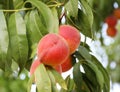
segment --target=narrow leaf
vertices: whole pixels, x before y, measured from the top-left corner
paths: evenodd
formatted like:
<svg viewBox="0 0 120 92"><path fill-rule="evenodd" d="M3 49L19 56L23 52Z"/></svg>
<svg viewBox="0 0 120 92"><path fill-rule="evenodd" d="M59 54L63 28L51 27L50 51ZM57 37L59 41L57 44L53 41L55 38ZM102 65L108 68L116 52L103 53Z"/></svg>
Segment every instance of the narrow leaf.
<svg viewBox="0 0 120 92"><path fill-rule="evenodd" d="M30 92L31 91L31 87L33 82L35 78L34 79L34 75L32 75L29 80L28 83L27 92Z"/></svg>
<svg viewBox="0 0 120 92"><path fill-rule="evenodd" d="M7 59L7 55L9 46L9 37L8 33L7 28L5 17L3 13L4 12L0 12L0 68L4 69L5 67L5 63Z"/></svg>
<svg viewBox="0 0 120 92"><path fill-rule="evenodd" d="M36 50L38 39L36 39L36 35L37 36L40 34L36 34L36 30L30 30L34 28L30 28L33 27L29 25L31 24L30 20L30 12L28 12L27 14L26 12L25 19L26 26L27 32L27 36L29 48L28 59L29 59L28 62L30 60L31 62L31 58L32 60L36 53ZM38 36L37 38L39 38Z"/></svg>
<svg viewBox="0 0 120 92"><path fill-rule="evenodd" d="M80 71L80 62L79 62L75 64L73 70L73 79L77 87L77 90L80 92L82 91L82 81L83 81L82 77L82 73Z"/></svg>
<svg viewBox="0 0 120 92"><path fill-rule="evenodd" d="M51 9L54 17L54 30L51 30L51 32L56 33L58 33L59 23L58 14L56 8L53 8Z"/></svg>
<svg viewBox="0 0 120 92"><path fill-rule="evenodd" d="M53 92L59 92L57 86L56 85L56 81L54 76L50 70L48 69L47 68L47 72L51 81L52 91Z"/></svg>
<svg viewBox="0 0 120 92"><path fill-rule="evenodd" d="M93 24L93 13L91 8L87 0L79 0L81 4L82 9L84 12L86 16L87 19L88 17L88 21L90 25L91 28Z"/></svg>
<svg viewBox="0 0 120 92"><path fill-rule="evenodd" d="M69 0L67 4L65 6L66 10L68 11L70 16L77 18L78 12L78 0Z"/></svg>
<svg viewBox="0 0 120 92"><path fill-rule="evenodd" d="M30 2L32 4L36 7L37 7L39 11L43 18L43 21L45 24L46 29L47 27L47 31L55 30L54 29L54 20L53 22L54 18L53 20L53 15L50 9L47 5L42 2L37 0L33 1L34 0L28 0L28 2Z"/></svg>
<svg viewBox="0 0 120 92"><path fill-rule="evenodd" d="M67 90L67 86L64 79L62 77L58 72L53 69L51 69L51 73L52 72L54 76L56 81L62 88Z"/></svg>
<svg viewBox="0 0 120 92"><path fill-rule="evenodd" d="M81 55L81 56L85 58L85 60L91 60L91 56L89 52L85 47L81 46L79 46L78 51Z"/></svg>
<svg viewBox="0 0 120 92"><path fill-rule="evenodd" d="M9 30L10 44L11 51L12 57L15 61L19 65L20 69L24 69L23 68L27 60L28 54L28 43L26 35L26 28L25 23L22 17L19 13L20 12L16 12L12 14L9 19L8 26Z"/></svg>
<svg viewBox="0 0 120 92"><path fill-rule="evenodd" d="M39 20L36 20L37 11L36 10L32 10L30 13L29 18L29 23L28 21L29 25L32 38L33 39L34 38L33 42L34 40L34 44L36 42L37 44L42 37L42 35L38 26L39 25L37 21Z"/></svg>
<svg viewBox="0 0 120 92"><path fill-rule="evenodd" d="M51 82L47 72L43 64L40 64L35 71L35 81L38 91L39 92L52 92L51 89L52 91L51 86Z"/></svg>
<svg viewBox="0 0 120 92"><path fill-rule="evenodd" d="M103 89L103 85L104 85L104 78L102 73L95 64L90 61L87 62L89 64L85 64L88 65L86 67L83 65L84 69L85 69L86 73L88 76L91 75L92 76L89 72L89 75L87 73L89 70L91 70L91 73L93 72L95 76L95 79L92 80L93 81L92 83L94 83L94 85L98 85L98 86L100 89L99 91L100 92L100 90L102 90ZM89 68L88 70L87 68ZM98 84L96 84L98 82ZM87 69L87 70L86 69ZM96 79L96 80L95 79ZM94 81L93 80L94 80Z"/></svg>
<svg viewBox="0 0 120 92"><path fill-rule="evenodd" d="M92 60L94 63L95 65L96 63L96 67L97 65L99 69L102 73L104 77L104 85L103 92L109 92L110 90L110 79L109 75L107 71L102 65L96 58L97 57L92 56Z"/></svg>
<svg viewBox="0 0 120 92"><path fill-rule="evenodd" d="M14 3L14 7L15 9L19 9L23 7L24 1L22 0L15 0Z"/></svg>
<svg viewBox="0 0 120 92"><path fill-rule="evenodd" d="M36 22L38 26L40 31L43 36L47 34L48 33L50 32L48 30L45 26L45 22L44 24L43 18L41 14L40 15L38 10L36 10L35 16Z"/></svg>
<svg viewBox="0 0 120 92"><path fill-rule="evenodd" d="M83 68L84 68L85 74L83 74L83 78L86 83L90 89L94 92L98 91L100 88L98 84L98 83L95 72L93 72L95 71L91 69L88 65L84 64L82 64ZM94 76L94 77L93 78L93 76Z"/></svg>
<svg viewBox="0 0 120 92"><path fill-rule="evenodd" d="M69 75L65 80L67 85L68 91L73 91L75 88L75 83L73 79L72 78L71 79Z"/></svg>
<svg viewBox="0 0 120 92"><path fill-rule="evenodd" d="M82 74L83 78L83 80L85 84L85 85L88 87L84 89L88 91L86 91L84 92L89 92L89 91L92 92L96 92L97 91L96 88L91 82L92 79L89 80L89 78L86 74ZM97 85L96 84L96 86L97 86Z"/></svg>

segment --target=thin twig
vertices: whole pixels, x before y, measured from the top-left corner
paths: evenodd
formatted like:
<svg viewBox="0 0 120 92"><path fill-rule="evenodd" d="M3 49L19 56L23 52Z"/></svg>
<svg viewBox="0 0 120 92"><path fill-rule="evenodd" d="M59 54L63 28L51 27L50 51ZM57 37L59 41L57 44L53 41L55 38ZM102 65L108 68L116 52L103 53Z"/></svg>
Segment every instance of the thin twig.
<svg viewBox="0 0 120 92"><path fill-rule="evenodd" d="M24 11L34 9L32 8L22 8L24 9L20 9L8 10L0 10L0 11L7 12L13 12Z"/></svg>

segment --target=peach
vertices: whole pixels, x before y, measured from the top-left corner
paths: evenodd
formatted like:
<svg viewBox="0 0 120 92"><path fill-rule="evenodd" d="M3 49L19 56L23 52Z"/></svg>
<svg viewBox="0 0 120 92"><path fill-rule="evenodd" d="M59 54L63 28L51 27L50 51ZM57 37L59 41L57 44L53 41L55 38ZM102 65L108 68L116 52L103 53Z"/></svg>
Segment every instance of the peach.
<svg viewBox="0 0 120 92"><path fill-rule="evenodd" d="M109 27L113 27L117 24L117 20L116 17L115 17L111 15L112 16L108 16L105 20L105 21L108 25Z"/></svg>
<svg viewBox="0 0 120 92"><path fill-rule="evenodd" d="M79 32L76 28L69 25L61 25L59 29L59 33L67 42L69 46L70 50L70 54L74 53L75 51L78 47L80 43L81 37Z"/></svg>
<svg viewBox="0 0 120 92"><path fill-rule="evenodd" d="M46 35L42 38L41 39L38 44L37 51L37 55L39 59L40 57L40 61L46 65L55 66L56 66L64 62L64 60L68 57L69 53L69 48L67 43L64 38L59 35L52 33L50 33Z"/></svg>
<svg viewBox="0 0 120 92"><path fill-rule="evenodd" d="M71 69L73 65L72 60L72 56L69 56L65 61L65 62L61 64L62 72L65 72Z"/></svg>
<svg viewBox="0 0 120 92"><path fill-rule="evenodd" d="M117 33L117 32L116 28L112 27L108 27L107 30L107 35L111 37L115 37Z"/></svg>
<svg viewBox="0 0 120 92"><path fill-rule="evenodd" d="M115 9L113 13L116 18L119 19L120 19L120 8L116 8L118 9Z"/></svg>
<svg viewBox="0 0 120 92"><path fill-rule="evenodd" d="M37 58L36 60L34 60L30 68L30 75L34 74L34 73L36 69L41 63Z"/></svg>

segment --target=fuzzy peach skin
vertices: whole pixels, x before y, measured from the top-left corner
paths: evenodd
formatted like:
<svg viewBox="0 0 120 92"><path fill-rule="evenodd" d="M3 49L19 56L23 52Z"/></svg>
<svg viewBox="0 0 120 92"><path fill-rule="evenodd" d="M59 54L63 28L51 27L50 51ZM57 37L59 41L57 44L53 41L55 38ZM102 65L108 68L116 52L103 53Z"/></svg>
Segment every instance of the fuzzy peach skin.
<svg viewBox="0 0 120 92"><path fill-rule="evenodd" d="M34 74L34 73L36 69L41 63L37 58L36 60L34 60L30 68L30 75Z"/></svg>
<svg viewBox="0 0 120 92"><path fill-rule="evenodd" d="M58 35L53 33L50 33L46 35L42 38L41 39L38 44L37 51L37 55L39 59L40 57L40 61L46 65L55 66L56 66L64 62L64 60L68 57L69 53L69 48L67 42L66 43L65 39Z"/></svg>
<svg viewBox="0 0 120 92"><path fill-rule="evenodd" d="M65 72L71 69L72 67L72 57L70 55L65 61L65 62L61 64L62 72Z"/></svg>
<svg viewBox="0 0 120 92"><path fill-rule="evenodd" d="M69 46L70 50L70 54L73 54L78 47L80 43L81 37L80 33L75 27L68 25L61 25L59 28L59 33L67 42Z"/></svg>

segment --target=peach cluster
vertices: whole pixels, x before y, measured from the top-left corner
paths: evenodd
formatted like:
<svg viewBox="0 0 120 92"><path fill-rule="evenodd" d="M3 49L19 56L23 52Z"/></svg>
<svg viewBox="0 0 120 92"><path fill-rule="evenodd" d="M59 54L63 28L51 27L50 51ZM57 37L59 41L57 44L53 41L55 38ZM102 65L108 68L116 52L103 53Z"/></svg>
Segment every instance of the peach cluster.
<svg viewBox="0 0 120 92"><path fill-rule="evenodd" d="M42 63L45 65L50 66L57 70L60 73L67 71L72 67L72 57L71 55L75 52L78 47L80 43L81 37L79 32L75 27L68 25L62 25L59 27L59 31L58 34L52 33L50 33L46 35L42 38L40 40L37 47L37 58L32 64L30 68L30 75L32 75L37 67Z"/></svg>
<svg viewBox="0 0 120 92"><path fill-rule="evenodd" d="M105 22L107 23L108 27L106 31L108 36L113 37L115 37L117 33L117 29L115 28L117 23L117 19L118 21L120 18L120 8L118 8L114 10L112 15L111 15L107 17L106 16Z"/></svg>

